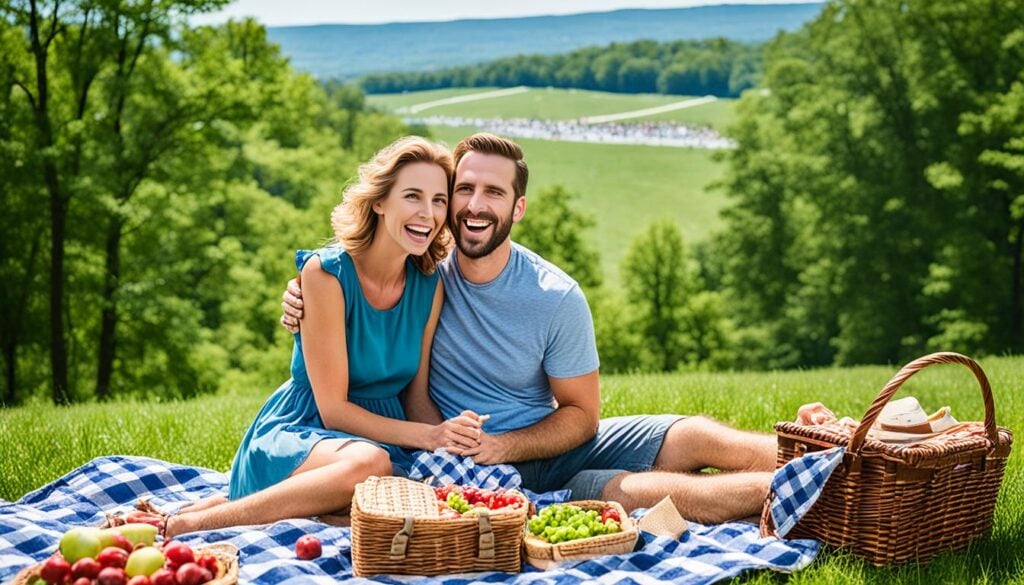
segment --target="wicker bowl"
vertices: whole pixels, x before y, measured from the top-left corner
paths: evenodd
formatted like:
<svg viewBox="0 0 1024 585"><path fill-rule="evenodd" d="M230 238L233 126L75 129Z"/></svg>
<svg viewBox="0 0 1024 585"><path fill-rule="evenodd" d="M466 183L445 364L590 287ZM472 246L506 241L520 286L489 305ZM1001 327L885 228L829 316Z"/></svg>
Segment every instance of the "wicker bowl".
<svg viewBox="0 0 1024 585"><path fill-rule="evenodd" d="M521 541L528 512L528 499L520 492L510 491L525 503L522 507L491 511L484 509L478 514L446 519L439 516L437 499L433 489L424 484L397 477L371 477L357 485L351 508L353 573L359 577L379 574L432 575L486 571L519 572L522 566Z"/></svg>
<svg viewBox="0 0 1024 585"><path fill-rule="evenodd" d="M600 511L609 506L617 511L621 519L621 532L596 536L552 544L524 529L524 545L527 562L536 568L545 569L565 560L584 560L607 555L631 553L639 535L636 525L619 503L611 501L584 500L566 503L587 510Z"/></svg>
<svg viewBox="0 0 1024 585"><path fill-rule="evenodd" d="M198 554L212 554L217 560L218 570L213 580L207 581L205 585L234 585L238 583L239 571L239 564L238 559L239 551L237 547L227 542L193 547L194 552ZM30 585L40 578L40 572L44 563L38 563L24 569L15 576L12 585Z"/></svg>

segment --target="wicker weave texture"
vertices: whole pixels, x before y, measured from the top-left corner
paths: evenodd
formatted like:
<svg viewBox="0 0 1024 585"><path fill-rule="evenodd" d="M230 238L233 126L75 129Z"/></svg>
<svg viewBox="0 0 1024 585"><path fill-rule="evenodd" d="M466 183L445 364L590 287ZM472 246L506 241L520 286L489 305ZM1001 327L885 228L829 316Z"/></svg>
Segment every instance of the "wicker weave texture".
<svg viewBox="0 0 1024 585"><path fill-rule="evenodd" d="M468 515L454 519L438 519L436 496L430 487L400 478L374 478L357 485L352 507L352 549L353 571L356 576L384 574L433 575L485 571L519 572L522 564L521 547L522 537L528 512L527 507L492 514ZM429 493L432 515L422 516L424 494ZM518 492L513 492L525 503L529 501ZM408 510L405 516L400 515L403 509Z"/></svg>
<svg viewBox="0 0 1024 585"><path fill-rule="evenodd" d="M962 549L991 529L996 501L1012 443L1012 433L996 426L994 405L988 380L978 364L966 356L945 352L919 358L903 368L880 392L853 434L784 422L776 425L779 446L777 462L780 466L803 454L840 445L848 447L842 464L833 472L816 503L786 537L818 539L830 545L847 549L878 566L907 561L927 562L939 553ZM916 444L895 445L867 439L866 433L890 398L912 374L929 365L955 363L968 367L979 380L986 411L985 421L976 423L976 435L945 440L941 435ZM773 534L769 499L762 513L762 533Z"/></svg>

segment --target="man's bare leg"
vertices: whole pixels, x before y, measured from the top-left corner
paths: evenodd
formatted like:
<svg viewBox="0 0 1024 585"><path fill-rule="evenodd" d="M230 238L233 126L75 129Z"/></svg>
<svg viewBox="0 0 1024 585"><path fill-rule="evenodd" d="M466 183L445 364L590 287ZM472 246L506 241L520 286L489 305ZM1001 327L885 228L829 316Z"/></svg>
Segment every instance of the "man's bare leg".
<svg viewBox="0 0 1024 585"><path fill-rule="evenodd" d="M739 519L760 513L773 475L769 472L744 472L711 474L652 471L636 473L625 472L614 477L602 490L602 499L618 501L628 510L644 507L652 507L668 494L684 518L703 523L720 523Z"/></svg>
<svg viewBox="0 0 1024 585"><path fill-rule="evenodd" d="M655 469L682 472L698 471L709 466L724 471L774 471L776 466L777 438L771 435L739 430L701 416L680 419L669 428L654 464Z"/></svg>
<svg viewBox="0 0 1024 585"><path fill-rule="evenodd" d="M198 510L188 510L170 517L167 524L166 536L170 537L189 532L245 525L265 524L288 518L307 517L330 513L343 509L351 503L355 485L371 475L390 475L392 468L387 452L376 446L362 441L324 440L317 444L305 462L290 476L280 483L243 498Z"/></svg>

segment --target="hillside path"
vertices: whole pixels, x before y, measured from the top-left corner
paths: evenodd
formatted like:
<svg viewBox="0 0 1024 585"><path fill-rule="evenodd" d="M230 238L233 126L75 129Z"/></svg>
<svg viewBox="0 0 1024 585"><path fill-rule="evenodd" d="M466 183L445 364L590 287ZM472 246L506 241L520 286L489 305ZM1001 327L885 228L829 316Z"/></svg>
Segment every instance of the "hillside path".
<svg viewBox="0 0 1024 585"><path fill-rule="evenodd" d="M524 86L518 87L458 96L426 102L399 109L398 113L405 113L414 114L433 107L439 106L481 100L502 97L526 92L529 90Z"/></svg>
<svg viewBox="0 0 1024 585"><path fill-rule="evenodd" d="M579 121L584 124L596 124L647 116L693 107L717 101L717 97L708 95L703 97L691 99L655 107L613 114L599 116L581 117Z"/></svg>

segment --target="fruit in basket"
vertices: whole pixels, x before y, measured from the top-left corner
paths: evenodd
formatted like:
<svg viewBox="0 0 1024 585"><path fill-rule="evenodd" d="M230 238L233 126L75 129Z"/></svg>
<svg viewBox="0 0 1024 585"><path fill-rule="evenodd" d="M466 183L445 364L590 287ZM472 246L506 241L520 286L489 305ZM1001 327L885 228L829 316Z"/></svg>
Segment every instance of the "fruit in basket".
<svg viewBox="0 0 1024 585"><path fill-rule="evenodd" d="M73 564L71 570L72 576L76 579L82 578L95 579L102 568L98 562L92 558L86 557L79 560Z"/></svg>
<svg viewBox="0 0 1024 585"><path fill-rule="evenodd" d="M439 502L439 510L441 518L449 518L467 514L477 514L474 509L485 508L491 510L498 510L509 507L514 508L520 508L526 504L521 497L512 492L501 489L493 490L464 486L449 485L444 487L434 487L435 494Z"/></svg>
<svg viewBox="0 0 1024 585"><path fill-rule="evenodd" d="M129 556L127 552L123 549L115 546L111 546L102 550L96 558L96 561L104 568L109 567L124 568L128 560Z"/></svg>
<svg viewBox="0 0 1024 585"><path fill-rule="evenodd" d="M306 534L297 539L295 550L297 557L302 560L311 560L320 557L322 553L322 547L320 541L316 536L310 534Z"/></svg>
<svg viewBox="0 0 1024 585"><path fill-rule="evenodd" d="M217 575L219 568L217 558L210 554L202 554L196 557L196 563L207 570L213 575Z"/></svg>
<svg viewBox="0 0 1024 585"><path fill-rule="evenodd" d="M127 560L125 567L125 572L129 577L142 576L150 576L163 567L165 563L165 558L162 552L154 547L142 547L131 553Z"/></svg>
<svg viewBox="0 0 1024 585"><path fill-rule="evenodd" d="M555 504L544 509L528 521L528 528L532 534L552 544L596 536L621 532L621 523L613 518L619 515L612 507L606 507L600 514L595 510L585 510L577 506L569 504ZM614 515L607 512L610 508Z"/></svg>
<svg viewBox="0 0 1024 585"><path fill-rule="evenodd" d="M175 573L166 568L163 568L158 570L149 577L153 585L177 585L176 577Z"/></svg>
<svg viewBox="0 0 1024 585"><path fill-rule="evenodd" d="M71 565L60 555L54 554L44 563L39 576L48 583L63 583L68 575L70 575L72 570Z"/></svg>
<svg viewBox="0 0 1024 585"><path fill-rule="evenodd" d="M182 565L176 572L176 580L178 585L199 585L213 579L213 575L208 571L194 562L190 562Z"/></svg>
<svg viewBox="0 0 1024 585"><path fill-rule="evenodd" d="M115 567L107 567L101 570L97 578L97 585L126 585L127 581L127 578L123 569Z"/></svg>
<svg viewBox="0 0 1024 585"><path fill-rule="evenodd" d="M127 585L153 585L152 582L148 576L139 575L134 577L133 577L128 581Z"/></svg>
<svg viewBox="0 0 1024 585"><path fill-rule="evenodd" d="M135 523L129 523L110 529L116 532L125 538L134 546L140 543L149 546L153 545L158 532L158 528L149 524Z"/></svg>
<svg viewBox="0 0 1024 585"><path fill-rule="evenodd" d="M189 546L183 543L175 541L172 541L164 544L163 553L169 569L175 570L188 563L194 563L195 559L194 553Z"/></svg>
<svg viewBox="0 0 1024 585"><path fill-rule="evenodd" d="M67 562L73 564L80 559L87 557L95 558L101 552L101 544L99 538L100 529L80 527L71 529L62 536L59 545L59 550Z"/></svg>

